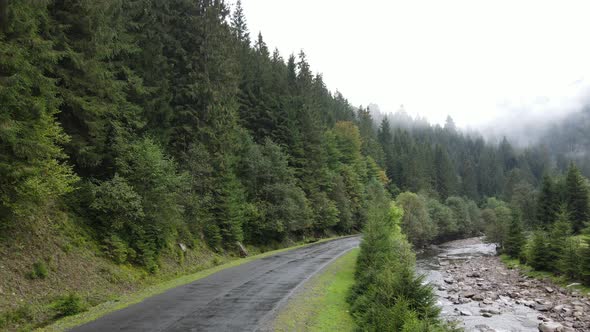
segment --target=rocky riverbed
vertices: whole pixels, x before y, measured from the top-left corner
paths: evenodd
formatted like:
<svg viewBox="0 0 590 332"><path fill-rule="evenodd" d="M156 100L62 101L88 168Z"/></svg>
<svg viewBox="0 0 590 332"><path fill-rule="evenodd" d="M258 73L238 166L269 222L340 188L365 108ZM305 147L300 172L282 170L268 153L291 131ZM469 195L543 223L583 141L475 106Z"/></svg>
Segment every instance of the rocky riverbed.
<svg viewBox="0 0 590 332"><path fill-rule="evenodd" d="M508 269L495 255L495 245L483 243L481 237L445 243L440 246L435 246L418 256L418 270L426 275L427 279L435 288L444 317L449 320L455 320L467 331L479 331L483 332L502 331L590 331L590 299L587 294L582 294L570 288L563 288L549 282L529 278L515 270Z"/></svg>

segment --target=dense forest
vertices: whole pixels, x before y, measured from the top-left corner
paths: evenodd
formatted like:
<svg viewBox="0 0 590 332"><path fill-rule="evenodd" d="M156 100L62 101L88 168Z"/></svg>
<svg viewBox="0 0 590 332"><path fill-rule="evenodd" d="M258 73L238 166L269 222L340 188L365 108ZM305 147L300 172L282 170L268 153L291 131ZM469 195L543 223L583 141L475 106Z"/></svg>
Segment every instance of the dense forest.
<svg viewBox="0 0 590 332"><path fill-rule="evenodd" d="M239 242L262 244L291 237L358 231L366 218L366 191L371 185L385 185L394 196L402 190L427 191L440 200L462 195L474 201L503 192L503 176L517 170L513 152L507 142L499 148L487 146L481 138L465 137L452 126L405 129L389 125L386 118L378 128L367 109L352 107L341 94L329 92L320 75L312 73L304 52L282 59L277 49L271 53L260 34L252 41L239 2L232 14L222 1L175 1L160 5L147 1L90 3L83 1L10 2L3 9L1 81L2 124L1 197L2 230L6 235L15 227L32 227L53 210L63 210L91 229L107 255L117 262L134 262L156 271L159 254L176 242L190 243L203 238L215 250L235 250ZM461 163L461 158L468 155L477 159ZM497 178L488 176L488 170L497 173Z"/></svg>
<svg viewBox="0 0 590 332"><path fill-rule="evenodd" d="M457 128L450 116L444 126L428 124L424 119L413 119L405 114L377 115L369 108L352 106L342 94L329 90L320 74L312 72L304 51L284 59L278 50L270 50L261 34L251 35L240 1L232 8L221 0L118 1L48 0L0 1L0 241L9 241L15 232L25 232L67 216L101 248L101 254L119 264L131 264L157 273L162 255L175 250L179 242L192 247L201 241L214 252L238 253L243 245L259 246L331 235L359 232L385 198L393 199L404 212L398 216L408 240L417 248L436 241L486 234L510 254L522 256L526 230L536 230L531 246L547 235L543 232L562 232L564 241L582 232L589 218L588 182L570 161L578 161L586 175L588 165L575 156L581 143L575 139L587 131L560 135L560 140L545 141L527 148L514 148L506 138L496 143ZM574 277L588 276L590 262L585 263L588 270L564 271ZM580 243L568 259L583 260ZM569 144L572 150L564 152L557 143Z"/></svg>
<svg viewBox="0 0 590 332"><path fill-rule="evenodd" d="M373 135L371 122L367 131L360 131L355 111L340 94L328 91L319 74L312 74L304 52L284 60L276 50L271 54L260 34L252 42L239 4L232 16L223 1L175 1L158 4L150 1L101 2L73 1L18 1L4 6L0 63L2 117L1 136L1 213L3 233L15 227L30 227L52 209L64 209L91 228L109 256L118 262L135 262L155 271L159 254L178 240L188 244L203 238L215 250L234 250L239 242L258 243L280 241L289 236L320 235L329 232L348 233L363 223L365 187L388 181L372 157L362 151L362 143Z"/></svg>

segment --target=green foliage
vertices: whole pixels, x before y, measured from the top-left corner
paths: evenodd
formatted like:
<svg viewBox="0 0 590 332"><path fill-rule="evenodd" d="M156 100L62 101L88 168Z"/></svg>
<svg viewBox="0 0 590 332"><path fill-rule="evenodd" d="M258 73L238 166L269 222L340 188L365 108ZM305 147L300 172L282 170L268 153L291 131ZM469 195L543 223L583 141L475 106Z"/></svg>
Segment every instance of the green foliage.
<svg viewBox="0 0 590 332"><path fill-rule="evenodd" d="M319 74L314 75L304 51L283 60L278 50L270 53L262 35L250 36L243 7L238 2L232 12L224 1L173 1L164 3L145 0L96 2L75 0L57 2L28 0L7 2L0 33L0 184L0 216L3 220L31 220L50 209L63 209L92 229L107 256L119 263L138 263L155 272L160 256L175 243L202 239L217 251L234 250L237 242L259 244L278 243L292 237L315 237L335 232L344 234L360 230L371 216L371 202L379 186L396 195L406 211L402 225L410 241L419 247L431 241L478 235L485 226L489 238L504 243L509 222L507 208L487 207L491 211L481 212L477 205L484 198L503 195L520 212L527 226L560 196L557 184L551 188L549 198L535 210L534 187L549 165L540 148L517 152L505 138L499 145L488 144L480 137L461 133L450 118L444 128L403 113L383 116L375 106L353 108L342 94L330 91ZM581 228L579 212L574 219L576 232ZM65 203L60 198L73 190L77 187ZM570 210L577 204L581 199L570 199ZM578 185L571 196L581 197ZM567 182L570 189L581 180Z"/></svg>
<svg viewBox="0 0 590 332"><path fill-rule="evenodd" d="M128 244L115 234L111 235L111 236L104 239L103 242L104 243L103 248L106 254L115 262L119 264L134 260L136 256L135 250L129 247Z"/></svg>
<svg viewBox="0 0 590 332"><path fill-rule="evenodd" d="M453 166L446 151L439 145L435 146L434 163L434 170L435 174L434 187L439 194L442 199L445 199L455 193L456 183L456 177Z"/></svg>
<svg viewBox="0 0 590 332"><path fill-rule="evenodd" d="M424 198L413 193L406 192L399 195L396 199L396 204L402 208L404 212L401 225L404 232L408 239L414 246L419 247L423 246L428 243L437 236L437 225L432 220L428 212L426 202Z"/></svg>
<svg viewBox="0 0 590 332"><path fill-rule="evenodd" d="M571 218L573 231L578 234L584 227L586 223L590 220L590 202L589 189L577 167L572 163L568 170L566 180L565 199L570 218Z"/></svg>
<svg viewBox="0 0 590 332"><path fill-rule="evenodd" d="M430 286L423 284L423 277L416 276L414 268L415 258L410 246L401 230L401 226L404 210L393 203L387 210L387 200L382 198L373 201L368 220L365 226L361 249L357 262L355 282L349 298L352 308L352 313L360 330L367 331L408 331L418 327L424 327L441 328L438 318L439 309L436 307L434 294Z"/></svg>
<svg viewBox="0 0 590 332"><path fill-rule="evenodd" d="M516 213L512 218L504 244L504 252L508 255L513 258L520 258L522 250L526 240L523 231L522 223L520 218Z"/></svg>
<svg viewBox="0 0 590 332"><path fill-rule="evenodd" d="M48 276L49 272L47 265L44 261L39 261L34 263L32 267L32 271L27 275L28 278L33 280L36 279L44 279Z"/></svg>
<svg viewBox="0 0 590 332"><path fill-rule="evenodd" d="M427 201L427 205L429 214L432 221L436 226L438 230L437 239L443 241L452 239L457 236L458 232L457 220L455 218L451 209L447 206L441 203L436 199L430 197Z"/></svg>
<svg viewBox="0 0 590 332"><path fill-rule="evenodd" d="M7 311L0 313L0 328L7 329L11 326L26 326L22 329L26 331L27 324L31 322L33 318L33 310L30 304L20 305L17 309Z"/></svg>
<svg viewBox="0 0 590 332"><path fill-rule="evenodd" d="M583 278L587 285L590 285L590 227L585 229L584 234L584 245L582 250L581 248L581 273Z"/></svg>
<svg viewBox="0 0 590 332"><path fill-rule="evenodd" d="M485 208L482 213L482 218L485 225L485 232L487 241L497 243L502 250L503 250L508 233L509 226L513 218L513 213L507 205L502 201L492 198L488 198Z"/></svg>
<svg viewBox="0 0 590 332"><path fill-rule="evenodd" d="M289 233L310 229L310 222L311 212L308 201L303 191L297 185L293 170L288 165L288 157L279 146L267 138L262 146L251 142L244 160L244 164L242 174L249 198L255 205L259 215L251 219L249 223L245 225L246 238L253 242L262 243L271 239L278 241L283 240Z"/></svg>
<svg viewBox="0 0 590 332"><path fill-rule="evenodd" d="M453 196L446 199L445 204L451 209L452 215L457 225L457 229L458 235L463 236L471 236L476 234L476 224L472 222L468 203L464 198Z"/></svg>
<svg viewBox="0 0 590 332"><path fill-rule="evenodd" d="M559 259L563 256L567 241L572 232L572 228L568 213L563 207L558 214L557 219L553 224L548 234L549 235L548 242L549 255L548 260L552 271L557 272L559 268Z"/></svg>
<svg viewBox="0 0 590 332"><path fill-rule="evenodd" d="M550 271L553 263L550 259L550 251L548 237L547 233L539 230L534 233L533 236L528 245L527 263L536 270L543 271Z"/></svg>
<svg viewBox="0 0 590 332"><path fill-rule="evenodd" d="M536 193L532 185L525 181L522 180L513 186L511 193L510 206L511 209L522 216L523 223L527 227L532 227L536 226L537 217L536 213L537 206L536 198Z"/></svg>
<svg viewBox="0 0 590 332"><path fill-rule="evenodd" d="M176 233L182 221L183 208L179 204L181 196L185 189L185 176L177 172L175 163L163 154L160 147L149 139L143 139L126 147L117 160L118 169L122 172L116 175L110 180L102 182L93 189L94 199L90 206L104 237L103 241L108 255L120 263L134 260L153 270L156 268L156 260L161 250L167 246Z"/></svg>
<svg viewBox="0 0 590 332"><path fill-rule="evenodd" d="M572 279L576 279L581 278L582 274L583 259L582 252L582 242L579 238L569 237L565 239L564 244L562 248L558 263L558 268L559 272L568 278Z"/></svg>
<svg viewBox="0 0 590 332"><path fill-rule="evenodd" d="M88 305L85 300L75 293L72 293L68 295L60 298L53 302L51 306L54 312L55 318L59 318L74 315L83 312L87 310Z"/></svg>
<svg viewBox="0 0 590 332"><path fill-rule="evenodd" d="M61 101L57 95L55 79L46 73L59 60L59 53L53 50L53 43L41 37L40 30L48 28L49 19L45 7L32 1L17 1L9 4L4 28L0 32L0 217L3 223L12 218L26 220L39 215L43 208L64 194L73 190L73 185L77 179L70 168L63 161L66 157L61 148L61 144L67 142L68 138L55 118L59 111L58 107Z"/></svg>

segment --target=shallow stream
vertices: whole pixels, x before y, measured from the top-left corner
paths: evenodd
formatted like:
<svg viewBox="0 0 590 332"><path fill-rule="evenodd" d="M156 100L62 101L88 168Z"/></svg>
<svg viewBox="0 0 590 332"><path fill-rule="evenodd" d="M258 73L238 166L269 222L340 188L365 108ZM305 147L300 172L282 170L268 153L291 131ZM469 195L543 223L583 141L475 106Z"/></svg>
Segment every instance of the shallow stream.
<svg viewBox="0 0 590 332"><path fill-rule="evenodd" d="M492 267L481 266L481 271L475 271L471 276L459 275L453 275L455 264L485 257L494 256L496 252L494 244L486 244L477 238L450 242L437 246L433 246L418 255L417 260L417 270L426 276L426 280L433 285L438 297L438 304L442 309L442 315L445 319L458 322L466 331L480 331L484 332L493 331L538 331L538 321L539 312L522 304L518 304L515 300L507 296L498 295L488 298L489 292L485 295L479 290L465 284L463 279L473 277L479 282L492 284L489 290L498 294L502 293L502 285L494 285L493 280L487 280L493 277L494 273L487 273ZM487 298L476 300L472 299L485 296ZM458 269L456 274L462 274Z"/></svg>

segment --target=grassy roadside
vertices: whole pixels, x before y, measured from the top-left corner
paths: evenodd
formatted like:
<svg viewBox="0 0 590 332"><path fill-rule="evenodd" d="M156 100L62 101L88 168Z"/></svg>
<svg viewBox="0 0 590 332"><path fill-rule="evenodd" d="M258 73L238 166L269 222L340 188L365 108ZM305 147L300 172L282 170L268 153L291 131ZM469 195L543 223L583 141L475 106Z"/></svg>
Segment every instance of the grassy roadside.
<svg viewBox="0 0 590 332"><path fill-rule="evenodd" d="M337 239L341 237L334 237L324 239L311 243L302 244L282 249L270 251L260 254L241 259L237 259L221 265L160 283L147 287L137 292L123 296L115 300L104 302L91 308L87 311L73 316L66 317L57 321L50 325L39 329L36 331L64 331L74 327L97 319L111 312L122 309L136 303L138 303L150 297L164 292L170 289L198 280L225 269L237 266L262 258L290 250Z"/></svg>
<svg viewBox="0 0 590 332"><path fill-rule="evenodd" d="M354 273L356 260L359 253L359 248L350 251L337 259L319 274L313 277L303 285L303 289L291 299L279 313L273 324L273 331L354 331L355 324L348 310L347 296L350 288L354 282Z"/></svg>
<svg viewBox="0 0 590 332"><path fill-rule="evenodd" d="M550 272L542 271L536 271L531 267L525 264L520 263L519 259L514 259L503 253L500 257L501 262L505 264L509 269L518 269L522 273L529 277L541 280L549 280L555 284L565 288L566 286L575 282L563 276L559 276L554 274ZM569 288L578 291L582 294L590 294L590 287L582 285L577 285Z"/></svg>

